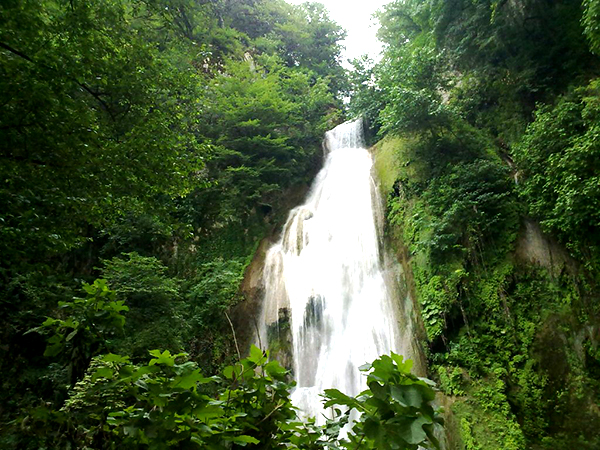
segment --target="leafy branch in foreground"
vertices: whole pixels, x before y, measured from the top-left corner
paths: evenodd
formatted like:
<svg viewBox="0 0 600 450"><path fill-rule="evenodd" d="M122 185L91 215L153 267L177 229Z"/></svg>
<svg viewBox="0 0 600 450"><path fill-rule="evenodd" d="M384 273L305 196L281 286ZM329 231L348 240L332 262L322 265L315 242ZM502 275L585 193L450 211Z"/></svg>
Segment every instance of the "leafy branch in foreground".
<svg viewBox="0 0 600 450"><path fill-rule="evenodd" d="M325 407L334 407L343 405L349 408L344 414L349 415L353 409L361 414L352 427L352 433L348 434L349 441L342 446L351 449L415 449L424 446L428 448L439 448L439 444L434 435L435 426L444 424L439 410L435 410L431 403L435 399L434 383L430 380L411 375L412 361L408 360L404 361L402 356L393 353L389 356L385 355L371 363L360 368L367 373L368 388L356 397L350 397L335 389L325 390Z"/></svg>
<svg viewBox="0 0 600 450"><path fill-rule="evenodd" d="M442 421L431 405L435 393L430 381L410 375L410 361L403 362L399 355L385 356L366 367L374 369L368 376L368 389L355 398L347 396L336 390L326 391L326 407L333 407L337 417L328 420L324 426L316 426L313 418L305 423L299 419L288 395L294 384L287 381L289 373L275 361L268 361L268 354L253 346L250 356L236 364L225 368L219 376L203 377L195 362L187 360L185 354L172 355L169 351L150 351L152 358L147 365L133 365L128 357L108 354L95 359L85 378L76 385L64 406L58 411L39 409L33 412L26 423L28 431L36 433L55 448L61 448L69 442L79 447L102 449L130 448L137 449L195 448L220 450L244 447L267 449L389 449L412 450L420 447L439 448L432 432L434 425ZM347 422L353 408L361 413L347 439L339 438L340 431ZM342 414L340 408L345 406L349 409Z"/></svg>
<svg viewBox="0 0 600 450"><path fill-rule="evenodd" d="M118 332L122 332L125 321L125 317L120 313L129 310L128 306L124 305L124 301L116 300L116 292L109 289L106 280L98 279L92 284L84 283L83 289L87 295L82 298L76 297L69 301L60 301L58 307L67 314L65 319L48 317L41 326L31 330L47 335L47 346L43 356L55 357L63 353L68 362L69 380L72 385L83 376L88 367L92 357L109 350L108 345L111 338Z"/></svg>
<svg viewBox="0 0 600 450"><path fill-rule="evenodd" d="M30 411L21 428L31 436L30 444L39 447L105 449L141 449L194 448L221 450L245 447L267 449L383 449L416 450L419 446L439 448L433 433L435 425L443 422L432 404L435 394L432 382L410 374L412 362L392 353L362 367L367 374L367 389L356 397L350 397L334 389L325 391L325 408L332 408L333 417L320 427L313 420L301 421L288 395L295 385L288 373L277 361L269 361L269 354L252 345L249 357L223 369L218 375L205 377L195 361L191 361L185 353L173 354L169 351L151 350L148 364L135 364L129 357L106 352L110 334L122 329L125 319L120 313L128 309L108 287L105 280L97 280L91 285L83 285L88 297L59 305L71 314L63 319L48 318L36 331L50 332L46 356L66 356L83 371L59 410L48 404ZM352 430L345 433L353 419Z"/></svg>

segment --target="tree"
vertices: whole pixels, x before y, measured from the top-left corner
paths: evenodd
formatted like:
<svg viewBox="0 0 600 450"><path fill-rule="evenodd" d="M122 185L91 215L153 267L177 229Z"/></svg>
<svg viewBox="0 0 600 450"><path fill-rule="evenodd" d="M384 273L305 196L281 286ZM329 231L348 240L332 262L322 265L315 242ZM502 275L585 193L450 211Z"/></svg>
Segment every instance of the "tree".
<svg viewBox="0 0 600 450"><path fill-rule="evenodd" d="M536 110L535 119L529 126L521 142L514 149L515 160L521 170L519 181L521 193L526 200L532 215L540 220L542 225L568 245L573 253L591 266L597 261L600 243L597 238L600 206L600 191L597 165L600 157L598 118L600 113L598 98L600 83L596 79L587 86L578 88L558 99L556 105L542 105Z"/></svg>
<svg viewBox="0 0 600 450"><path fill-rule="evenodd" d="M34 251L53 254L76 247L89 238L88 227L102 227L112 223L126 211L147 209L156 195L178 196L186 193L196 181L207 146L198 143L192 127L198 116L190 98L196 97L200 78L190 63L181 58L178 47L159 49L153 35L161 25L153 10L136 3L106 0L89 4L82 2L20 2L3 5L2 48L2 102L6 113L2 116L0 152L3 160L1 175L5 181L0 192L2 211L2 253L7 256L2 264L10 264L27 258Z"/></svg>

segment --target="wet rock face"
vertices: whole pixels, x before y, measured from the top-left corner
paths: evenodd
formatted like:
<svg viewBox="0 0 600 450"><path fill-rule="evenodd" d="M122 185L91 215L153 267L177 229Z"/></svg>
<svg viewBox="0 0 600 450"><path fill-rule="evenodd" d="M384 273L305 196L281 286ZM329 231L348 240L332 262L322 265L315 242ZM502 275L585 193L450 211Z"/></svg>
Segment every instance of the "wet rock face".
<svg viewBox="0 0 600 450"><path fill-rule="evenodd" d="M536 222L526 219L523 223L522 229L516 245L516 256L524 262L541 266L547 269L556 276L566 267L571 267L573 263L565 250L557 243L543 233L540 227Z"/></svg>
<svg viewBox="0 0 600 450"><path fill-rule="evenodd" d="M543 325L538 333L534 347L534 354L540 363L545 369L548 375L553 391L559 390L561 386L565 386L570 370L569 362L568 358L569 344L568 338L563 330L561 321L559 316L554 316L549 318Z"/></svg>
<svg viewBox="0 0 600 450"><path fill-rule="evenodd" d="M240 289L242 300L229 311L230 316L234 326L238 343L242 356L248 356L251 344L260 345L257 341L257 333L265 291L264 286L264 272L265 260L268 249L274 245L278 240L288 213L295 206L302 203L310 187L308 184L300 183L290 187L283 192L272 205L264 205L261 212L265 214L264 219L267 235L260 243L251 262L246 269Z"/></svg>
<svg viewBox="0 0 600 450"><path fill-rule="evenodd" d="M289 308L280 308L278 312L278 320L272 323L267 326L267 337L268 343L262 344L269 349L271 358L277 360L282 366L291 371L293 378L293 350L291 326L291 320Z"/></svg>
<svg viewBox="0 0 600 450"><path fill-rule="evenodd" d="M257 328L257 318L260 314L264 294L263 275L264 262L267 250L272 244L272 239L266 238L261 241L253 259L246 269L243 281L240 289L243 299L240 303L233 308L231 312L231 317L242 356L248 355L250 347L254 342Z"/></svg>
<svg viewBox="0 0 600 450"><path fill-rule="evenodd" d="M553 400L553 406L549 416L549 429L553 435L558 436L562 434L571 435L592 436L597 435L597 431L600 427L600 411L596 399L596 388L584 374L593 372L585 343L597 344L598 327L582 326L575 317L557 314L549 317L540 329L534 344L534 355L547 376L547 383L545 387L546 397Z"/></svg>

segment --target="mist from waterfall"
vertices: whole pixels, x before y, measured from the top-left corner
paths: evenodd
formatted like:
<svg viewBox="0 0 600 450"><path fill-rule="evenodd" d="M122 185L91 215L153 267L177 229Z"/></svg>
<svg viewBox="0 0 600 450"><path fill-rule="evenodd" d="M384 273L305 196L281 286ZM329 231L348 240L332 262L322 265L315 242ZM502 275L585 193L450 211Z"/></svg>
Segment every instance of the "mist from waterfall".
<svg viewBox="0 0 600 450"><path fill-rule="evenodd" d="M366 380L359 370L360 366L392 351L398 352L398 329L395 309L381 269L379 222L381 207L372 173L372 158L364 146L361 120L342 124L327 133L324 146L326 152L324 166L316 178L305 203L291 211L279 242L271 247L267 254L264 269L265 296L261 320L260 335L262 343L270 342L273 331L280 332L285 320L291 335L292 367L297 386L292 394L292 401L307 416L317 416L317 423L324 423L321 394L324 389L335 388L354 396L366 388Z"/></svg>

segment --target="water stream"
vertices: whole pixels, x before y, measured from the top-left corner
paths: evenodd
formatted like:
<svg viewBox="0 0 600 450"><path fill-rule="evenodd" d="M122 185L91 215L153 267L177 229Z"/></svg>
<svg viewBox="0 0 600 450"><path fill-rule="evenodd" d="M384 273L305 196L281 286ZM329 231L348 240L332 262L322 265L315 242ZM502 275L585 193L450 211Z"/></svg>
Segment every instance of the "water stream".
<svg viewBox="0 0 600 450"><path fill-rule="evenodd" d="M297 386L292 395L292 401L307 416L316 416L318 424L323 422L321 393L328 388L335 388L354 396L366 388L365 378L358 369L362 365L392 351L401 353L396 309L382 269L380 230L381 207L372 173L372 157L364 147L361 121L343 123L326 134L324 149L326 153L324 166L316 178L305 203L291 211L279 242L271 247L266 256L264 272L265 293L260 332L262 343L273 342L273 334L288 333L291 337L292 367Z"/></svg>

